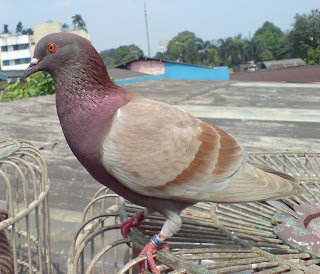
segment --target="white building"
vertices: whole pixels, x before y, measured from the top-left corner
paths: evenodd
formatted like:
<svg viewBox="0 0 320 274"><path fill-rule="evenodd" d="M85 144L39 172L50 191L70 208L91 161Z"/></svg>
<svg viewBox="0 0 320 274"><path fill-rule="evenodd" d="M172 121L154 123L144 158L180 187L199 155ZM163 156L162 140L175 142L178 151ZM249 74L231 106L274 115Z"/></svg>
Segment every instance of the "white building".
<svg viewBox="0 0 320 274"><path fill-rule="evenodd" d="M39 24L34 26L34 35L22 35L4 34L0 34L0 70L4 71L15 70L25 70L29 65L35 49L35 44L44 36L51 33L63 31L61 23L55 22L47 22L49 23ZM82 30L70 31L79 35L91 41L91 37L86 31Z"/></svg>
<svg viewBox="0 0 320 274"><path fill-rule="evenodd" d="M1 70L23 70L27 68L31 60L31 51L30 49L33 43L32 39L32 35L11 35L6 34L0 36L0 64Z"/></svg>

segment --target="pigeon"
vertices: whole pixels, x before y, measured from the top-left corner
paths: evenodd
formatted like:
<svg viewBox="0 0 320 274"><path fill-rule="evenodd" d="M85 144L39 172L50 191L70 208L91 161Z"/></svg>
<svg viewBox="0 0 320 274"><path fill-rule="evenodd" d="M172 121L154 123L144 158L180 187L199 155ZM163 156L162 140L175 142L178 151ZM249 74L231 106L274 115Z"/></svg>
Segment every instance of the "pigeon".
<svg viewBox="0 0 320 274"><path fill-rule="evenodd" d="M92 176L96 180L124 198L146 208L122 224L121 232L124 237L128 236L130 228L135 227L139 229L144 218L154 212L158 212L166 218L160 233L153 236L140 255L146 255L149 267L153 273L160 273L157 269L152 255L165 246L165 240L178 232L182 224L180 212L187 207L200 201L219 203L234 203L269 200L273 200L300 194L302 191L296 180L288 175L254 166L244 160L244 153L240 144L228 133L214 124L207 123L174 106L161 102L145 98L113 83L109 78L105 64L93 46L87 39L71 33L53 33L44 37L37 43L31 63L24 73L25 78L38 71L48 72L54 79L56 91L56 107L61 126L67 142L76 157ZM140 272L145 272L140 263Z"/></svg>

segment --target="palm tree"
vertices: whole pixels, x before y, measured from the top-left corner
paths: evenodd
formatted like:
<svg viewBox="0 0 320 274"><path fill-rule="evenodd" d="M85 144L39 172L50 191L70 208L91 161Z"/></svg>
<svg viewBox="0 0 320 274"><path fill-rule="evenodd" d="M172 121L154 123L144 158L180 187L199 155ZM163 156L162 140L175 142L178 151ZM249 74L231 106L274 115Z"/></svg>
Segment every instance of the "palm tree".
<svg viewBox="0 0 320 274"><path fill-rule="evenodd" d="M209 41L205 41L205 42L201 39L199 39L196 43L198 46L198 53L200 57L200 61L201 63L206 65L210 49L212 46L211 42Z"/></svg>
<svg viewBox="0 0 320 274"><path fill-rule="evenodd" d="M246 62L247 61L245 53L245 41L246 40L242 39L241 34L238 34L233 40L232 60L232 64L235 65Z"/></svg>
<svg viewBox="0 0 320 274"><path fill-rule="evenodd" d="M74 26L74 30L84 30L86 26L86 24L84 20L83 20L81 15L79 14L75 14L75 16L72 16L72 22Z"/></svg>
<svg viewBox="0 0 320 274"><path fill-rule="evenodd" d="M214 67L222 65L223 62L220 56L219 57L219 52L217 47L213 45L212 44L208 52L207 63L208 66Z"/></svg>
<svg viewBox="0 0 320 274"><path fill-rule="evenodd" d="M234 47L233 39L230 37L229 37L225 39L219 39L218 43L219 45L218 50L219 48L219 54L222 60L224 65L230 66L232 62L232 58L231 54Z"/></svg>
<svg viewBox="0 0 320 274"><path fill-rule="evenodd" d="M252 60L254 63L258 61L262 60L261 54L265 48L265 47L264 43L260 40L254 39L250 39L252 40L246 40L245 44L244 46L247 58L247 60Z"/></svg>

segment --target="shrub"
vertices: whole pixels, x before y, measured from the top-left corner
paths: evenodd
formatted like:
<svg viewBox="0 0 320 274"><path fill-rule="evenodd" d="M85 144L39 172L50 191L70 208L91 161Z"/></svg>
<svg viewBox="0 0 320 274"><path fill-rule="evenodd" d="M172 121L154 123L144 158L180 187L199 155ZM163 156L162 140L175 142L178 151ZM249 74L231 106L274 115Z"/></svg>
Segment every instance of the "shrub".
<svg viewBox="0 0 320 274"><path fill-rule="evenodd" d="M8 84L5 89L1 94L0 101L4 102L13 100L20 99L27 97L32 97L46 95L55 93L55 88L53 79L48 73L44 72L37 72L26 79L26 82L22 82L18 81L18 82L12 84Z"/></svg>

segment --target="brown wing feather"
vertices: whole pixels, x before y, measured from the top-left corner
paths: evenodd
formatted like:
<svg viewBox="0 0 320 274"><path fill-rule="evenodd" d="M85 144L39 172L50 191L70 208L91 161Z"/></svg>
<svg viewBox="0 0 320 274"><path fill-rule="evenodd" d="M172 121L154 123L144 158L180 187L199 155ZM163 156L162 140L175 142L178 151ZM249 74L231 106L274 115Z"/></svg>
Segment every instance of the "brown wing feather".
<svg viewBox="0 0 320 274"><path fill-rule="evenodd" d="M141 194L161 198L166 198L194 202L200 201L233 202L260 200L292 193L294 188L291 184L277 176L266 173L243 162L243 150L236 140L230 135L218 127L204 122L175 107L162 103L139 97L136 97L126 105L119 109L115 117L103 147L104 151L102 159L104 165L110 174L117 178L120 183Z"/></svg>

